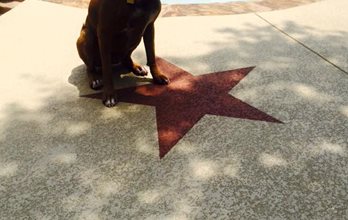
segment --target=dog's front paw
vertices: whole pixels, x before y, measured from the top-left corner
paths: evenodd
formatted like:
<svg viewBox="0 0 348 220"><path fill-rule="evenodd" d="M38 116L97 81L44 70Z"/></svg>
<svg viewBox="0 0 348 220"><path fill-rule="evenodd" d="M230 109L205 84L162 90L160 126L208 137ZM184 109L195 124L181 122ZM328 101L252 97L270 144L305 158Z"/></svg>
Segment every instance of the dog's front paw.
<svg viewBox="0 0 348 220"><path fill-rule="evenodd" d="M153 79L156 84L165 85L169 84L170 80L165 75L161 74L156 74L158 75L154 75L153 78Z"/></svg>
<svg viewBox="0 0 348 220"><path fill-rule="evenodd" d="M111 93L112 94L104 94L103 103L106 107L110 108L115 106L117 104L117 100L116 95Z"/></svg>

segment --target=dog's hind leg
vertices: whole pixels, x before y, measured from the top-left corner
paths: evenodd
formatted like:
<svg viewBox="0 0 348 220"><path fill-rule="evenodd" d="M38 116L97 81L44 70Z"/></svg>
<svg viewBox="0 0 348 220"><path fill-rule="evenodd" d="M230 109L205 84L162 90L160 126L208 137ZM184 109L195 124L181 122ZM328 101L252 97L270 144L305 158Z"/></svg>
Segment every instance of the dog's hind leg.
<svg viewBox="0 0 348 220"><path fill-rule="evenodd" d="M89 84L92 89L97 90L101 89L103 85L102 84L101 76L97 73L96 66L98 62L98 60L100 60L99 56L99 52L97 39L94 33L92 33L84 24L83 26L80 35L77 41L77 47L80 58L82 59L87 67L87 72L89 80Z"/></svg>
<svg viewBox="0 0 348 220"><path fill-rule="evenodd" d="M148 71L142 66L134 62L133 61L130 54L123 60L123 65L128 69L134 74L138 76L146 76L148 73Z"/></svg>

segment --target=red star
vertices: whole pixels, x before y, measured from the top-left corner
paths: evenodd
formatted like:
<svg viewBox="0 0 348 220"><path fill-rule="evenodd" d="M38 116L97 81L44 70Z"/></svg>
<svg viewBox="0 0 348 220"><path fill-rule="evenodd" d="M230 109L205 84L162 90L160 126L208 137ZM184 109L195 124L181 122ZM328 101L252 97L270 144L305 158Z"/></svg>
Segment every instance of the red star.
<svg viewBox="0 0 348 220"><path fill-rule="evenodd" d="M156 113L160 158L163 158L180 139L206 114L221 116L247 119L281 123L280 121L253 107L230 95L229 91L241 81L254 67L212 73L198 76L194 76L174 65L158 57L157 62L159 67L170 79L170 84L166 86L151 84L116 90L117 94L118 100L122 102L154 106L156 109ZM85 95L81 97L97 98L101 100L101 93Z"/></svg>

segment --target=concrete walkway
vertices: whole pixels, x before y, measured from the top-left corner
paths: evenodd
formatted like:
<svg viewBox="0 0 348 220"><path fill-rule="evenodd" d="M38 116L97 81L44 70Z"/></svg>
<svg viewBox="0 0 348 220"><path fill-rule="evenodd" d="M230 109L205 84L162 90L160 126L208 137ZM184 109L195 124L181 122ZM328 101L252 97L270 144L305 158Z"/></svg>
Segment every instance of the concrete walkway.
<svg viewBox="0 0 348 220"><path fill-rule="evenodd" d="M348 2L344 0L327 0L282 11L224 16L160 18L156 24L157 55L196 76L209 73L255 66L230 92L232 96L283 122L279 123L206 115L160 160L155 109L149 106L121 103L116 108L106 109L99 100L79 97L93 92L88 88L84 65L77 55L75 42L86 14L85 10L34 0L27 0L0 18L0 219L267 219L347 219L348 213L348 38ZM149 80L125 77L118 80L117 88L132 85ZM144 50L142 44L133 55L135 59L145 64Z"/></svg>

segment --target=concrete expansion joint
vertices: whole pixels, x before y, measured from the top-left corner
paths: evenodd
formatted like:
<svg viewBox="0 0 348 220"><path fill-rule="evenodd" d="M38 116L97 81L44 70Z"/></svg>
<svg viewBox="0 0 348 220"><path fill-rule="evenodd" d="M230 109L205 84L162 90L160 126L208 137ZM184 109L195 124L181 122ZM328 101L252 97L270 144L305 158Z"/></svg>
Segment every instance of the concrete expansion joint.
<svg viewBox="0 0 348 220"><path fill-rule="evenodd" d="M348 72L344 70L344 69L332 62L327 58L322 55L318 52L313 49L307 45L289 34L280 28L273 24L265 18L260 15L261 14L255 13L254 14L262 20L269 24L271 26L278 31L294 41L302 46L314 54L318 56L323 60L333 66L337 69L344 73L344 74L348 75Z"/></svg>

